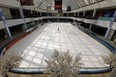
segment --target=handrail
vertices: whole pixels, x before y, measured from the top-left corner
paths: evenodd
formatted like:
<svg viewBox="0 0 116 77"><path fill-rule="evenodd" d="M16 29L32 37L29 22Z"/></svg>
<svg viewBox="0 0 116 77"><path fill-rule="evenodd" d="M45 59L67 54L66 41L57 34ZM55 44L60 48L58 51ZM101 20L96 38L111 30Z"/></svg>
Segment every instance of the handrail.
<svg viewBox="0 0 116 77"><path fill-rule="evenodd" d="M45 68L14 68L9 71L11 72L21 74L44 74L45 72ZM109 67L106 67L102 68L104 67L100 68L93 68L87 67L89 68L81 68L79 71L80 74L95 74L104 73L112 71L113 70Z"/></svg>
<svg viewBox="0 0 116 77"><path fill-rule="evenodd" d="M116 49L111 45L105 41L96 36L94 33L89 33L89 35L101 43L108 48L111 52L115 54L116 53Z"/></svg>
<svg viewBox="0 0 116 77"><path fill-rule="evenodd" d="M112 53L116 53L116 48L109 43L103 40L97 36L96 35L94 32L88 32L88 30L81 26L79 26L79 30L80 29L84 32L89 33L89 35L99 42L101 43L109 49Z"/></svg>
<svg viewBox="0 0 116 77"><path fill-rule="evenodd" d="M26 32L22 32L16 35L11 39L8 39L1 44L0 49L0 53L1 55L2 51L6 45L7 45L11 42L16 39L20 36L24 34Z"/></svg>

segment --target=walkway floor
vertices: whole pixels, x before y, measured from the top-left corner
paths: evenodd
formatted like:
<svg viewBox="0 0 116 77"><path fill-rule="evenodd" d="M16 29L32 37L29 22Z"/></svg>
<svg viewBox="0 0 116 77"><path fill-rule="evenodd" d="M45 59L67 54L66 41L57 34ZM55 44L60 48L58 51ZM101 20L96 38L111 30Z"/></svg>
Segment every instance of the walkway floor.
<svg viewBox="0 0 116 77"><path fill-rule="evenodd" d="M46 23L48 24L44 24L44 26L40 28L39 28L23 39L10 48L8 51L22 52L24 58L21 64L20 63L20 67L33 68L37 68L46 67L45 59L46 59L50 58L53 53L54 50L56 49L60 51L60 52L64 52L70 49L71 55L75 56L77 53L81 53L82 59L83 67L97 67L95 68L102 67L106 67L109 65L104 64L103 59L102 61L101 55L106 55L110 53L110 51L104 46L103 45L92 38L78 29L77 27L72 25L73 24L67 23ZM59 32L58 30L59 27Z"/></svg>

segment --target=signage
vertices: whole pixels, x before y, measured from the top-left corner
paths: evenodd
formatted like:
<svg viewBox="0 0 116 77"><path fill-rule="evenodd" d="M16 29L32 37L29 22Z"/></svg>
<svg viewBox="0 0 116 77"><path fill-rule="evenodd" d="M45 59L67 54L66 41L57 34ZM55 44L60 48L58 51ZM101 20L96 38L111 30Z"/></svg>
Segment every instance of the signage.
<svg viewBox="0 0 116 77"><path fill-rule="evenodd" d="M55 10L62 10L62 0L55 0Z"/></svg>

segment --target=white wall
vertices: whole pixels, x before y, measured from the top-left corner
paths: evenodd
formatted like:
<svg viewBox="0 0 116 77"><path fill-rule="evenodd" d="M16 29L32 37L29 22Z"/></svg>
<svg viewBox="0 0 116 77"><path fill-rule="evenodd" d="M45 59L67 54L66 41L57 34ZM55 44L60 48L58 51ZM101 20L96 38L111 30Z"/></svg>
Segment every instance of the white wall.
<svg viewBox="0 0 116 77"><path fill-rule="evenodd" d="M9 27L17 25L22 24L24 23L23 19L13 19L11 20L6 20ZM30 22L36 20L38 20L38 18L26 18L26 20L25 18L26 22ZM5 28L3 21L0 21L0 29Z"/></svg>
<svg viewBox="0 0 116 77"><path fill-rule="evenodd" d="M116 30L116 22L114 22L112 28L112 29Z"/></svg>
<svg viewBox="0 0 116 77"><path fill-rule="evenodd" d="M110 21L97 20L96 19L96 24L94 25L99 25L99 26L108 28L110 23ZM112 29L116 30L116 22L114 22L112 28ZM88 23L93 22L95 21L86 21Z"/></svg>
<svg viewBox="0 0 116 77"><path fill-rule="evenodd" d="M79 18L76 20L80 21L84 21L84 18Z"/></svg>
<svg viewBox="0 0 116 77"><path fill-rule="evenodd" d="M97 22L97 20L91 19L84 19L84 22L87 23L96 24Z"/></svg>
<svg viewBox="0 0 116 77"><path fill-rule="evenodd" d="M1 8L4 15L4 17L8 19L8 18L12 18L9 8L5 8L3 7Z"/></svg>
<svg viewBox="0 0 116 77"><path fill-rule="evenodd" d="M19 8L20 6L19 1L15 0L0 0L0 6L4 6L7 7L5 6L11 7L15 7Z"/></svg>
<svg viewBox="0 0 116 77"><path fill-rule="evenodd" d="M26 23L32 21L32 19L31 18L27 18L25 19Z"/></svg>
<svg viewBox="0 0 116 77"><path fill-rule="evenodd" d="M14 26L20 24L24 23L23 22L23 19L14 19L12 20L7 20L7 23L9 27ZM5 28L3 21L0 21L0 29Z"/></svg>

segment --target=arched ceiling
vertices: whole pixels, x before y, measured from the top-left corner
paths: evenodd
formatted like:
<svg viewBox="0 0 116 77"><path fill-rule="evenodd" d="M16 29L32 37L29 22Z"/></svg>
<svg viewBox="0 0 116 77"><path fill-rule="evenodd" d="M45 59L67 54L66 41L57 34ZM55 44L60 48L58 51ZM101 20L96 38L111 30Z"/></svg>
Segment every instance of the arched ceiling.
<svg viewBox="0 0 116 77"><path fill-rule="evenodd" d="M63 4L62 9L63 7L63 11L64 9L65 11L67 6L71 6L71 9L74 10L85 6L90 5L94 3L96 3L100 1L104 1L102 0L62 0L63 3L61 4ZM54 0L34 0L34 4L35 8L42 9L43 10L47 10L48 7L51 7L51 10L54 10Z"/></svg>

